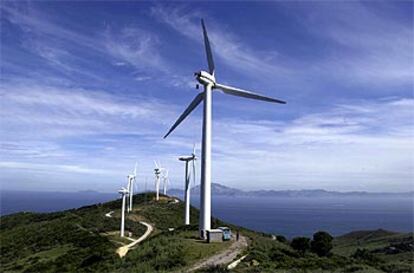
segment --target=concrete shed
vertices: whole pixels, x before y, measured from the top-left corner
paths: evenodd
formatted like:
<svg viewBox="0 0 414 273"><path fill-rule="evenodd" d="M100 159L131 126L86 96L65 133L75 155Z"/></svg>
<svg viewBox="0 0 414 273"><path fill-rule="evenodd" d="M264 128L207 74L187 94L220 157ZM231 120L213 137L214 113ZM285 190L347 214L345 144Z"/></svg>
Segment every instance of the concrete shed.
<svg viewBox="0 0 414 273"><path fill-rule="evenodd" d="M220 229L212 229L208 231L207 232L207 241L208 243L215 242L222 242L223 240L223 231Z"/></svg>

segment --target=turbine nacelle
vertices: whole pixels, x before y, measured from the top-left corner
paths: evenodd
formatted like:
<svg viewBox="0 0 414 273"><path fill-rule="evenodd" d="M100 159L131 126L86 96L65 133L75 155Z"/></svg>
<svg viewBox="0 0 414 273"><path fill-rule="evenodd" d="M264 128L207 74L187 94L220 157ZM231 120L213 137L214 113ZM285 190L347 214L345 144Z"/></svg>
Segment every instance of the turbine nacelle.
<svg viewBox="0 0 414 273"><path fill-rule="evenodd" d="M211 85L214 87L216 83L216 79L215 78L213 73L213 75L208 72L205 71L195 72L195 76L198 82L203 85Z"/></svg>
<svg viewBox="0 0 414 273"><path fill-rule="evenodd" d="M125 195L129 193L129 191L127 189L123 188L122 189L118 191L121 195Z"/></svg>
<svg viewBox="0 0 414 273"><path fill-rule="evenodd" d="M161 172L162 172L166 169L162 167L160 163L156 163L158 162L154 160L155 167L154 170L155 174L161 174Z"/></svg>
<svg viewBox="0 0 414 273"><path fill-rule="evenodd" d="M182 156L178 158L180 161L189 161L194 160L196 159L195 155L191 155L193 156Z"/></svg>

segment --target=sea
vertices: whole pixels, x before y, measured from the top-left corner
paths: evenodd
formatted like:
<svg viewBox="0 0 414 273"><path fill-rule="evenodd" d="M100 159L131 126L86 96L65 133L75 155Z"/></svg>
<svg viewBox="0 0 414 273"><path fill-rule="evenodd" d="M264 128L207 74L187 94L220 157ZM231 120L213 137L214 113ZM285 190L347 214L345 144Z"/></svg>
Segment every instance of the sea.
<svg viewBox="0 0 414 273"><path fill-rule="evenodd" d="M283 235L289 238L297 236L311 236L315 231L324 230L335 236L358 230L366 230L383 229L400 232L414 232L414 210L412 197L369 197L365 196L351 197L320 198L312 197L245 197L213 196L212 205L213 216L230 223L242 226L257 231ZM90 192L65 193L61 192L34 192L2 191L0 197L0 212L2 216L9 214L23 211L40 212L48 212L64 210L107 201L119 198L117 194ZM192 198L192 205L198 207L200 201L196 198Z"/></svg>

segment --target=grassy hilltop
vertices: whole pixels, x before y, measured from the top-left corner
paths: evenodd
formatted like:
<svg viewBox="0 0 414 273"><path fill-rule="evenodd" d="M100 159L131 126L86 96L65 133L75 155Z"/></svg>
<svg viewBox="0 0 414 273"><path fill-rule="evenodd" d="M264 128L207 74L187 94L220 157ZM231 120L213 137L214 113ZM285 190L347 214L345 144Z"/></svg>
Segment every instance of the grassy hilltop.
<svg viewBox="0 0 414 273"><path fill-rule="evenodd" d="M206 244L198 239L198 209L191 208L192 226L182 227L184 206L183 202L174 203L172 198L163 196L159 202L154 202L154 194L139 194L134 196L134 211L126 216L126 233L131 232L134 239L140 237L147 230L139 221L150 223L155 228L149 238L139 244L121 259L116 253L116 249L131 242L127 239L119 237L120 200L54 213L20 213L0 217L0 272L184 272L197 262L229 248L232 242ZM240 256L248 255L232 272L246 273L251 272L414 272L413 234L394 233L381 230L353 232L333 239L333 248L328 254L321 257L309 250L302 251L292 248L291 243L279 235L276 240L269 235L252 231L213 219L213 227L225 225L230 227L234 230L238 229L249 239L249 245ZM196 272L227 272L226 265L201 269ZM110 211L114 211L111 218L104 215Z"/></svg>

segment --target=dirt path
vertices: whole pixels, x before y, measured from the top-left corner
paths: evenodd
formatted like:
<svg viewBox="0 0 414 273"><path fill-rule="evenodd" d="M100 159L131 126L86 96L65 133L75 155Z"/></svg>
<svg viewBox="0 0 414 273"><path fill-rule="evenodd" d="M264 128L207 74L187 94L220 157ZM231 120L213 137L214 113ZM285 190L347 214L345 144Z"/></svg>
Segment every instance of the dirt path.
<svg viewBox="0 0 414 273"><path fill-rule="evenodd" d="M239 254L248 246L247 238L241 235L240 236L239 241L234 241L232 245L227 249L222 252L208 258L207 259L197 263L185 272L192 272L201 268L209 266L228 264L232 262L237 256Z"/></svg>
<svg viewBox="0 0 414 273"><path fill-rule="evenodd" d="M146 226L147 228L146 232L139 238L131 243L125 246L118 248L116 252L121 258L125 256L129 250L137 244L144 240L150 235L153 230L153 227L149 224L145 222L140 221L140 223Z"/></svg>
<svg viewBox="0 0 414 273"><path fill-rule="evenodd" d="M105 214L105 216L109 218L112 218L112 213L113 215L114 211L111 211Z"/></svg>

